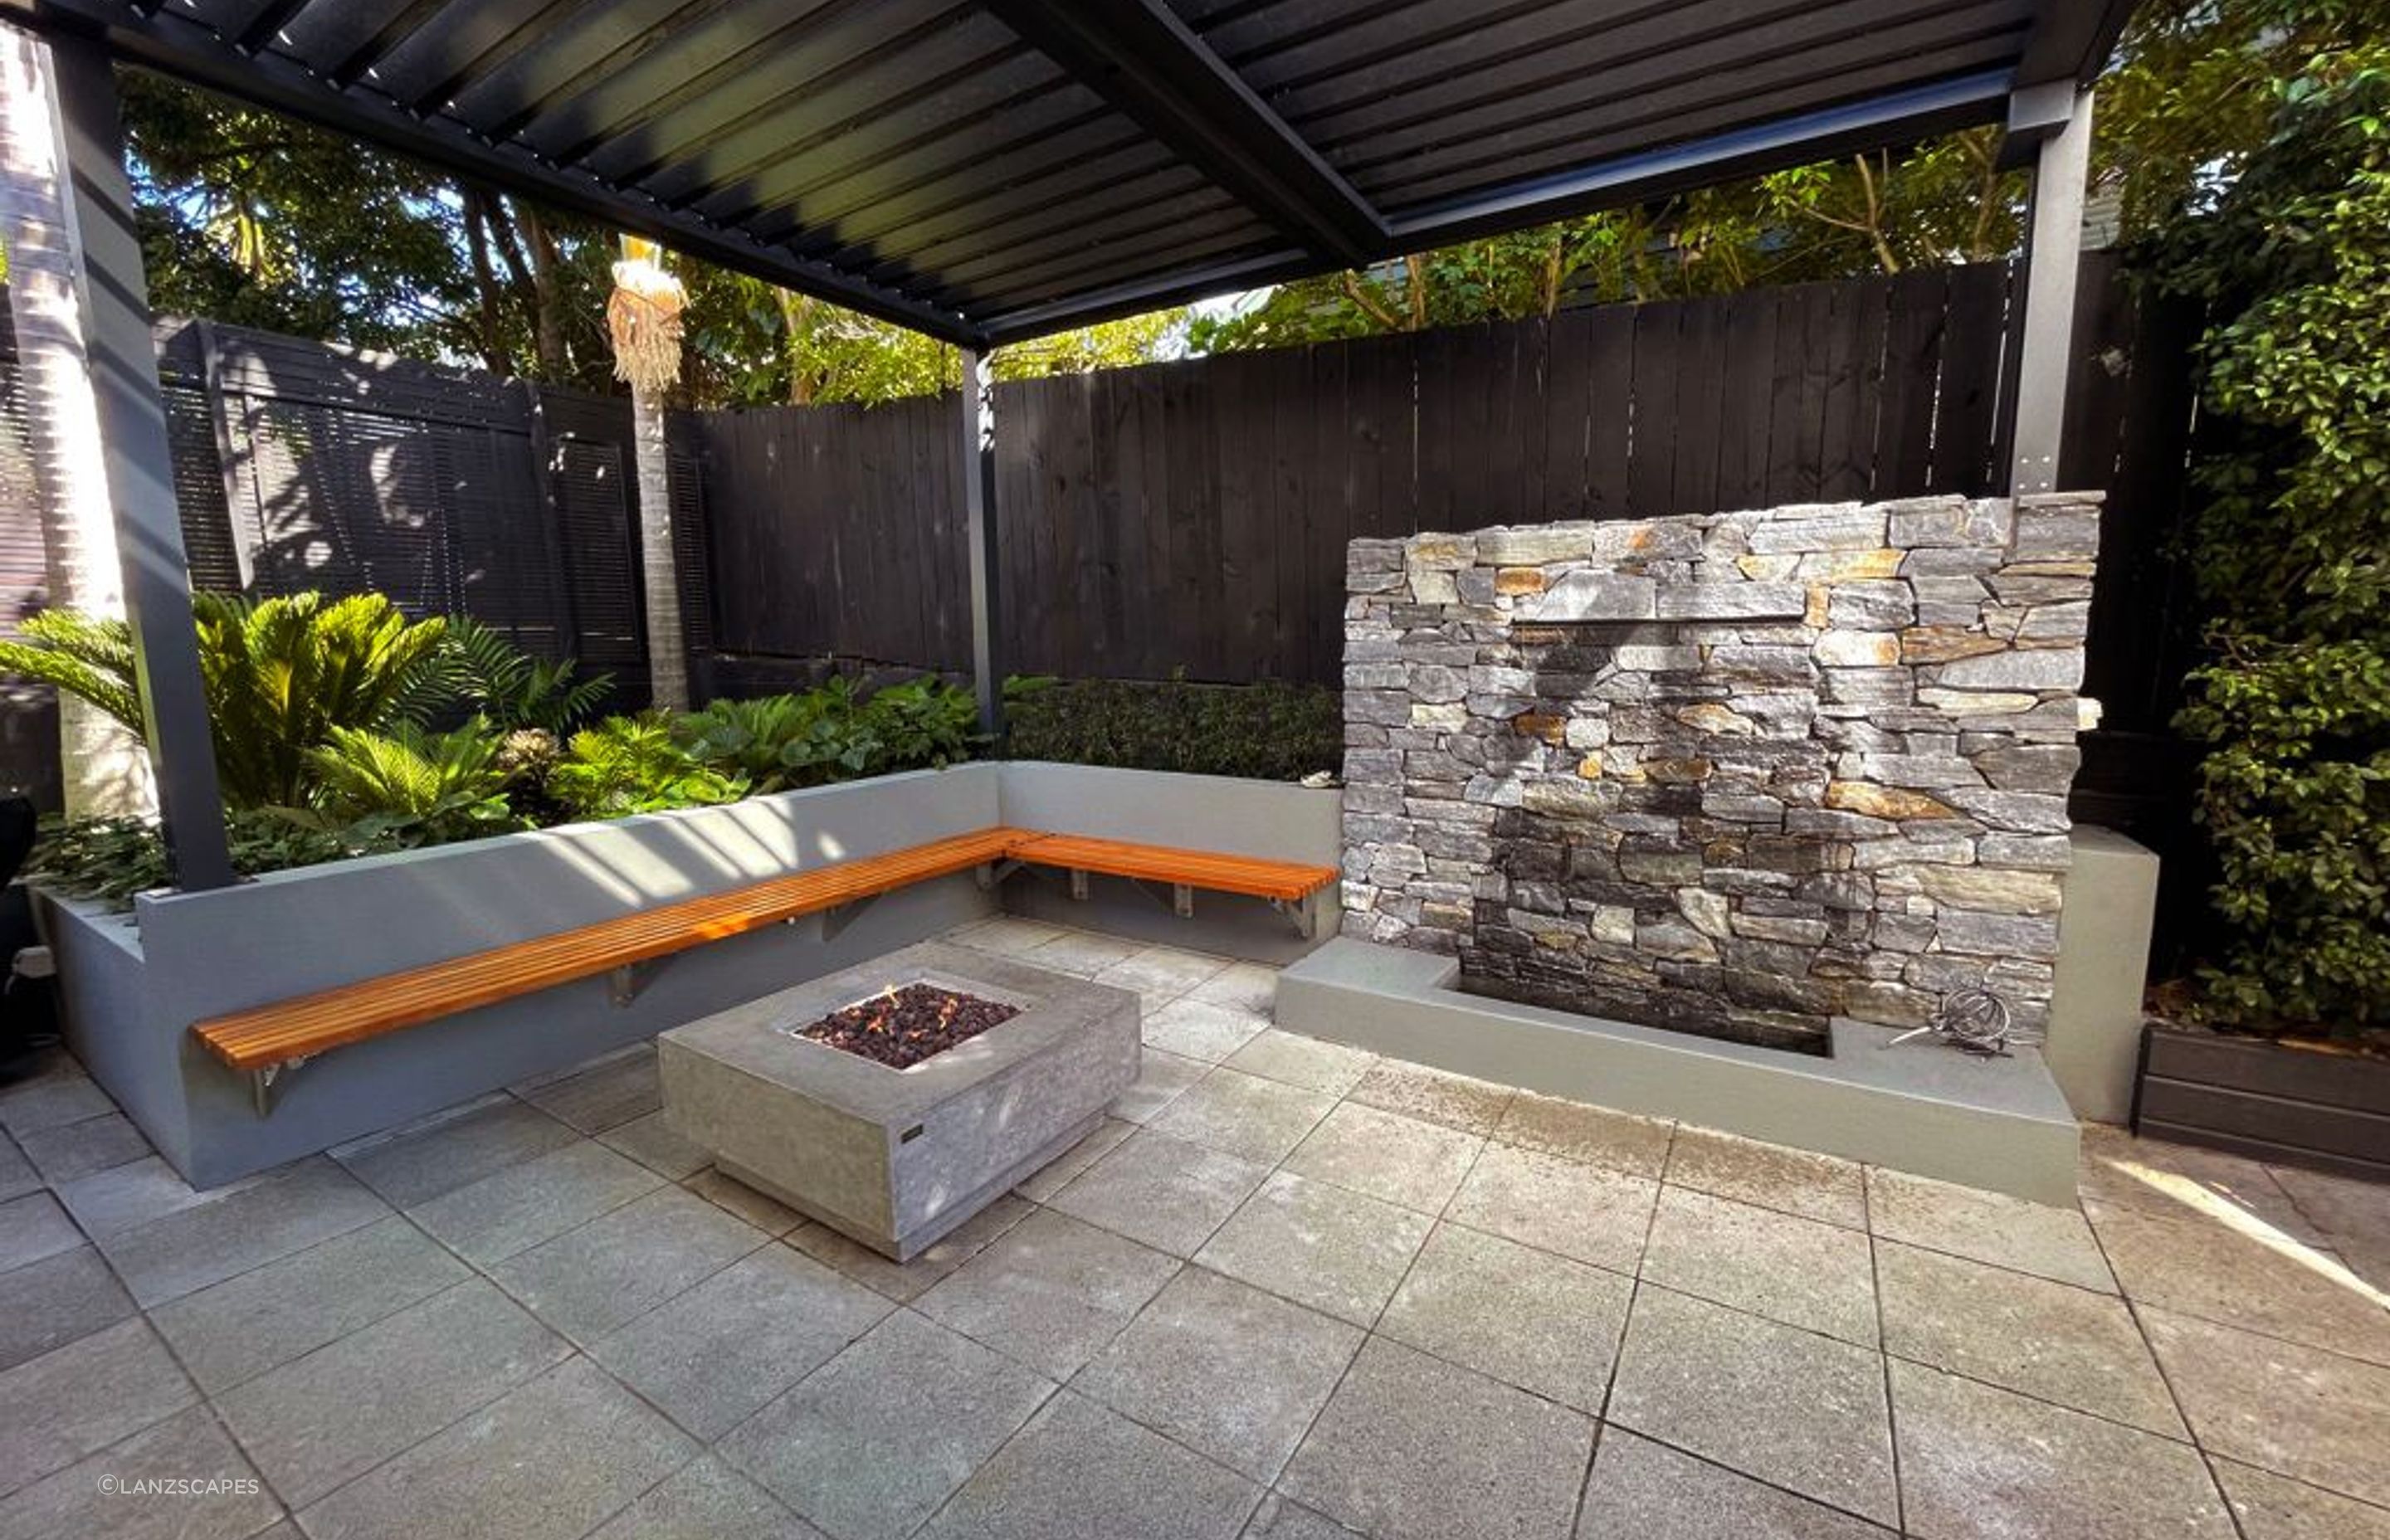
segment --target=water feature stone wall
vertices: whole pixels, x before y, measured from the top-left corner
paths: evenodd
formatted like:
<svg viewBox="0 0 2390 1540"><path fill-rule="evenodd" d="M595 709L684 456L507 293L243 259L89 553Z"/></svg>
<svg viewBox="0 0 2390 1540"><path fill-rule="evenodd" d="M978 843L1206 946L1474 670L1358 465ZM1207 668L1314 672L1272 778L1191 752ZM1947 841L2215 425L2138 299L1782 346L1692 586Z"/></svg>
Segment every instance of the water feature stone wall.
<svg viewBox="0 0 2390 1540"><path fill-rule="evenodd" d="M1549 524L1350 543L1345 627L1344 933L1458 955L1470 987L1561 1008L1795 1048L1820 1049L1833 1015L1903 1027L1926 1022L1952 992L1989 990L2028 1028L2046 1020L2054 958L2098 525L2097 493L2001 499L1934 498L1625 521Z"/></svg>

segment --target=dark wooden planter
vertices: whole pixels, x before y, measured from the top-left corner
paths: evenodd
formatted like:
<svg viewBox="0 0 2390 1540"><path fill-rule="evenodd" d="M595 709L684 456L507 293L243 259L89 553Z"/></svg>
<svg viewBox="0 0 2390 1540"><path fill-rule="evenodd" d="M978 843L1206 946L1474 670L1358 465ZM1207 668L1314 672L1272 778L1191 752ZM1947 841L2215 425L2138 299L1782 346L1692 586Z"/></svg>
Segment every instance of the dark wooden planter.
<svg viewBox="0 0 2390 1540"><path fill-rule="evenodd" d="M2258 1040L2200 1033L2152 1023L2144 1027L2135 1099L2134 1127L2139 1134L2381 1181L2390 1181L2390 1061Z"/></svg>

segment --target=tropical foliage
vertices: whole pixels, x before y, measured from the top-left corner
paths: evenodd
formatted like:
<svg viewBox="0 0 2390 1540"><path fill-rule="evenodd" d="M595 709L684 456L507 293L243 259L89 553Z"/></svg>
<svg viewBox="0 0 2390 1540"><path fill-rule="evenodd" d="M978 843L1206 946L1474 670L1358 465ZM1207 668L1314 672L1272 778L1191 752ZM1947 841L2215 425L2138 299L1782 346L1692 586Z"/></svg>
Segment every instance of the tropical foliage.
<svg viewBox="0 0 2390 1540"><path fill-rule="evenodd" d="M2260 1030L2390 1028L2390 32L2320 54L2276 87L2271 131L2212 209L2179 223L2155 252L2159 282L2207 302L2213 319L2202 349L2212 450L2196 470L2205 499L2196 529L2193 568L2212 617L2212 660L2193 675L2181 727L2209 748L2199 771L2198 809L2221 863L2213 900L2226 934L2203 979L2208 1013L2220 1022Z"/></svg>
<svg viewBox="0 0 2390 1540"><path fill-rule="evenodd" d="M1290 780L1337 768L1343 755L1341 697L1322 687L1279 683L1226 686L1169 682L1014 680L1008 688L1009 751L1014 757L1168 771Z"/></svg>
<svg viewBox="0 0 2390 1540"><path fill-rule="evenodd" d="M546 776L547 793L572 815L584 818L605 818L736 801L750 789L743 777L727 775L698 759L680 742L670 716L652 712L630 717L612 717L573 735L563 756Z"/></svg>

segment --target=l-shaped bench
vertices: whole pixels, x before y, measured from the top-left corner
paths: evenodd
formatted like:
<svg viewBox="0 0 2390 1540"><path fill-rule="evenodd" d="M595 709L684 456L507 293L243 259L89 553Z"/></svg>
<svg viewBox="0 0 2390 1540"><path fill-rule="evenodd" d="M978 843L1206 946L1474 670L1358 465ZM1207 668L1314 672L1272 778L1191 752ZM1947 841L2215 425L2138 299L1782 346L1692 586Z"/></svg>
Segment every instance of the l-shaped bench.
<svg viewBox="0 0 2390 1540"><path fill-rule="evenodd" d="M990 887L1022 865L1044 866L1070 872L1074 895L1084 896L1087 873L1169 884L1177 913L1189 914L1195 889L1263 898L1305 922L1304 900L1338 879L1333 867L998 826L827 866L200 1020L190 1029L199 1043L227 1066L250 1076L261 1114L270 1108L269 1090L278 1074L325 1051L584 978L611 974L618 998L629 993L634 969L686 949L812 914L835 911L913 883L975 869Z"/></svg>

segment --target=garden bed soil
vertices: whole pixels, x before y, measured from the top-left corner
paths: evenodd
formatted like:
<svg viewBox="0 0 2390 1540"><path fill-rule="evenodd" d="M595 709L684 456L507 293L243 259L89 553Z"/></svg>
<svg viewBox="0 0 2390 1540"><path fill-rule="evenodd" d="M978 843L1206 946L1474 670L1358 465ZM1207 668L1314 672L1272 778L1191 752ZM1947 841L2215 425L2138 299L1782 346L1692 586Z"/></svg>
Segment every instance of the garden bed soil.
<svg viewBox="0 0 2390 1540"><path fill-rule="evenodd" d="M897 1070L906 1069L972 1038L1019 1015L1019 1007L922 982L893 987L790 1032L796 1035Z"/></svg>

